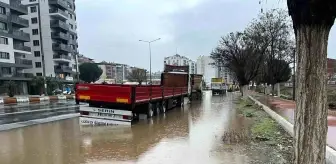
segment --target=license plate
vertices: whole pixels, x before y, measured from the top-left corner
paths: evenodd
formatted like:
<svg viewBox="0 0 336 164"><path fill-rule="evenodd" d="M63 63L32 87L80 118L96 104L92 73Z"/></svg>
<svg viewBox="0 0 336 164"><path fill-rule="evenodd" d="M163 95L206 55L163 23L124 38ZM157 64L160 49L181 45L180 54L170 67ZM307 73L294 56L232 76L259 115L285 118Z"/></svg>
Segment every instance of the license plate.
<svg viewBox="0 0 336 164"><path fill-rule="evenodd" d="M120 115L111 114L105 113L89 113L89 116L104 117L112 118L117 119L122 119L124 118Z"/></svg>

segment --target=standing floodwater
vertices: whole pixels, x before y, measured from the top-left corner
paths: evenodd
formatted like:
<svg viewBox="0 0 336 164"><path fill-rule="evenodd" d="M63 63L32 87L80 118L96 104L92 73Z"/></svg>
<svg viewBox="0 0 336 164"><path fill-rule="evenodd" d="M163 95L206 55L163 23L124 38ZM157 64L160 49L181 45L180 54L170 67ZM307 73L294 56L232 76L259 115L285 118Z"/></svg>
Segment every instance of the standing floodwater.
<svg viewBox="0 0 336 164"><path fill-rule="evenodd" d="M89 163L93 164L114 163L130 163L157 164L161 163L172 164L186 163L201 164L234 163L241 164L249 162L249 157L238 151L233 151L227 148L222 139L225 129L232 125L232 119L236 119L236 114L233 101L234 95L212 97L210 92L205 92L203 102L191 104L186 104L184 109L177 108L150 120L142 120L131 127L80 127L78 123L78 118L46 124L38 125L5 132L0 132L0 164L70 164ZM238 145L235 149L239 149Z"/></svg>

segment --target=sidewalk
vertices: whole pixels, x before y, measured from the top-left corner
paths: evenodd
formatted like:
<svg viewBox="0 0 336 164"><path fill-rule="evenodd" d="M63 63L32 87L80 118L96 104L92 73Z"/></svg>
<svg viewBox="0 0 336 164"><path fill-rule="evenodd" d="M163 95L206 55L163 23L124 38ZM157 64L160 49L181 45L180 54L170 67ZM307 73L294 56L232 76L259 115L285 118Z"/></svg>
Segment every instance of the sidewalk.
<svg viewBox="0 0 336 164"><path fill-rule="evenodd" d="M252 96L259 101L270 108L277 113L283 117L291 123L294 124L294 118L295 102L291 100L287 100L276 97L268 96L263 94L252 92L251 91L251 96ZM336 149L336 116L334 111L329 111L328 120L328 129L327 140L327 144L334 149Z"/></svg>
<svg viewBox="0 0 336 164"><path fill-rule="evenodd" d="M0 104L11 104L22 103L26 103L31 102L36 103L44 101L53 101L60 100L75 99L75 96L73 95L65 95L47 96L29 95L25 96L21 96L9 97L0 97Z"/></svg>

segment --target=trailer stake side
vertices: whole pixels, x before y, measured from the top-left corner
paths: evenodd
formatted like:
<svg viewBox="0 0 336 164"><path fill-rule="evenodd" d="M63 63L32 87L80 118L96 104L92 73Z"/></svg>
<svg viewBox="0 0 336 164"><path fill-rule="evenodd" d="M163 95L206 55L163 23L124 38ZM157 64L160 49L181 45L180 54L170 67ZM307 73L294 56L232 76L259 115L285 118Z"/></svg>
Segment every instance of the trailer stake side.
<svg viewBox="0 0 336 164"><path fill-rule="evenodd" d="M177 106L182 106L184 102L183 98L188 95L188 87L167 87L160 85L129 85L107 84L76 84L76 103L83 102L87 103L87 105L80 108L80 124L85 125L129 125L136 120L138 120L140 114L145 114L149 118L164 112Z"/></svg>

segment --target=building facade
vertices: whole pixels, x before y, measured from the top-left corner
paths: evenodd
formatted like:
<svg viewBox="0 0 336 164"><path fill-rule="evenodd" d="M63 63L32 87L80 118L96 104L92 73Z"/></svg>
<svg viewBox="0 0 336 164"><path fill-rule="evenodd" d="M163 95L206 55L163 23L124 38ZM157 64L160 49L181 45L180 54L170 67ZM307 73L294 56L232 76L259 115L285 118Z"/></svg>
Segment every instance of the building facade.
<svg viewBox="0 0 336 164"><path fill-rule="evenodd" d="M205 80L206 85L210 85L211 81L211 77L212 78L218 77L217 72L218 72L217 67L216 67L210 64L214 63L213 59L209 56L199 56L196 63L197 67L197 74L202 74L203 76L204 82Z"/></svg>
<svg viewBox="0 0 336 164"><path fill-rule="evenodd" d="M94 59L87 57L81 54L79 54L78 57L78 65L82 64L83 63L95 63L94 60Z"/></svg>
<svg viewBox="0 0 336 164"><path fill-rule="evenodd" d="M184 56L182 56L178 54L175 54L177 55L166 57L164 59L164 65L170 65L183 66L187 66L188 64L189 68L190 74L195 74L197 73L197 69L196 62L195 62L188 58Z"/></svg>
<svg viewBox="0 0 336 164"><path fill-rule="evenodd" d="M27 28L29 25L28 20L23 17L28 14L27 7L21 4L21 1L17 0L0 0L0 86L4 81L13 80L19 84L20 92L16 94L27 94L27 81L31 80L32 75L28 73L27 69L32 68L32 60L29 59L31 55L31 51L30 47L25 46L25 43L30 42L31 38L29 33L26 33L22 31L23 28ZM0 92L5 90L0 88Z"/></svg>
<svg viewBox="0 0 336 164"><path fill-rule="evenodd" d="M128 73L131 68L131 67L125 64L116 63L112 63L102 62L103 63L98 63L98 65L103 71L103 72L100 78L99 82L102 81L106 81L110 83L115 83L120 84L126 81L127 81L127 79Z"/></svg>
<svg viewBox="0 0 336 164"><path fill-rule="evenodd" d="M33 74L36 76L43 76L45 71L45 76L51 76L59 78L66 81L72 81L76 73L77 66L78 44L77 40L78 36L76 31L77 27L75 8L75 0L22 0L22 3L28 7L28 15L22 16L29 21L29 27L22 30L31 35L30 42L24 44L32 48L31 49L32 55L28 56L33 63L33 68L26 71Z"/></svg>
<svg viewBox="0 0 336 164"><path fill-rule="evenodd" d="M217 69L217 76L225 79L225 82L229 84L234 84L234 76L232 72L228 69L224 67L220 67L218 68Z"/></svg>

